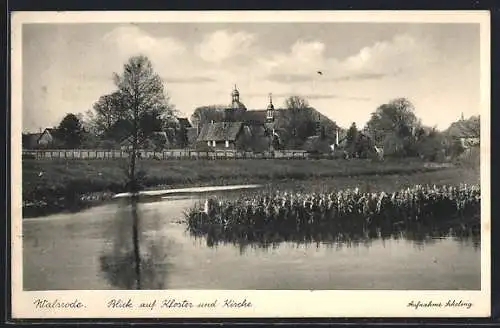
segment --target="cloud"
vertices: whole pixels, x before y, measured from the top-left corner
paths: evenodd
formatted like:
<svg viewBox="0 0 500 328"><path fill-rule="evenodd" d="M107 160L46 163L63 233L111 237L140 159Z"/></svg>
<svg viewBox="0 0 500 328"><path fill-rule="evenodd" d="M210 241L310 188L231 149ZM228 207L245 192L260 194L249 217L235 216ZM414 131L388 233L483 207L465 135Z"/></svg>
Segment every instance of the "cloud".
<svg viewBox="0 0 500 328"><path fill-rule="evenodd" d="M284 74L305 75L316 72L319 68L324 67L325 59L324 52L326 45L319 41L308 41L298 40L290 47L290 51L270 54L256 59L256 64L262 71L267 71L271 74Z"/></svg>
<svg viewBox="0 0 500 328"><path fill-rule="evenodd" d="M342 95L332 94L307 94L304 96L308 99L342 99L346 100L363 101L368 101L372 99L368 97L354 97Z"/></svg>
<svg viewBox="0 0 500 328"><path fill-rule="evenodd" d="M268 79L275 82L284 83L298 83L314 81L323 82L327 81L331 82L354 81L377 80L383 79L383 78L396 75L396 73L389 74L377 73L362 73L354 74L347 76L332 77L332 78L322 76L320 78L316 72L313 72L309 74L281 74L277 73L268 75Z"/></svg>
<svg viewBox="0 0 500 328"><path fill-rule="evenodd" d="M72 59L73 63L77 61L84 63L68 69L68 73L74 77L83 76L87 78L98 79L104 81L111 81L112 76L112 72L121 72L124 65L130 57L138 55L145 55L151 60L155 69L160 72L165 71L171 72L179 67L178 58L188 57L187 49L183 42L175 38L169 37L158 37L152 35L135 25L121 25L102 35L100 35L100 39L80 45L78 50L68 49L67 52L76 53ZM172 65L171 62L176 62L176 65Z"/></svg>
<svg viewBox="0 0 500 328"><path fill-rule="evenodd" d="M373 45L362 48L357 54L348 58L341 64L345 70L356 72L372 72L376 70L381 73L389 74L393 74L404 70L417 69L429 64L435 63L439 58L436 52L426 38L418 38L405 34L400 34L395 36L390 40L380 41L373 44Z"/></svg>
<svg viewBox="0 0 500 328"><path fill-rule="evenodd" d="M174 83L178 84L185 83L206 83L215 82L216 80L212 78L203 76L193 76L191 77L162 77L162 80L166 82L167 83Z"/></svg>
<svg viewBox="0 0 500 328"><path fill-rule="evenodd" d="M388 77L392 77L407 72L418 72L421 68L437 62L439 57L427 39L417 39L404 33L389 40L376 42L369 46L360 49L358 53L343 60L325 55L325 45L318 41L305 42L299 41L292 45L288 53L275 54L260 61L262 66L268 69L268 78L274 82L285 83L298 83L312 81L322 82L321 81L337 82L379 80ZM320 77L316 72L318 71L324 72Z"/></svg>
<svg viewBox="0 0 500 328"><path fill-rule="evenodd" d="M186 50L185 46L177 39L169 37L158 38L150 35L135 25L129 26L119 26L103 36L102 41L117 52L122 57L127 57L138 54L143 54L156 57L161 57L165 59L178 55L183 54Z"/></svg>
<svg viewBox="0 0 500 328"><path fill-rule="evenodd" d="M359 81L376 80L380 80L389 77L394 77L400 75L402 72L401 68L390 73L358 73L346 76L342 76L334 78L327 80L334 81Z"/></svg>
<svg viewBox="0 0 500 328"><path fill-rule="evenodd" d="M351 100L356 101L368 101L373 99L369 97L361 97L349 96L340 94L318 93L305 93L281 92L276 93L272 93L273 97L278 98L286 98L292 96L300 96L305 98L309 100L335 99ZM249 93L244 96L249 97L259 98L268 97L270 94L262 93Z"/></svg>
<svg viewBox="0 0 500 328"><path fill-rule="evenodd" d="M325 45L321 42L317 41L309 41L307 42L300 40L293 44L291 48L291 52L292 58L307 62L318 60L322 60L323 54L325 49Z"/></svg>
<svg viewBox="0 0 500 328"><path fill-rule="evenodd" d="M275 73L267 76L268 79L275 82L284 83L299 83L312 81L313 80L317 77L313 74L297 74L289 73L291 74L281 73Z"/></svg>
<svg viewBox="0 0 500 328"><path fill-rule="evenodd" d="M256 39L255 35L242 31L236 32L232 32L225 30L219 30L205 36L201 43L197 46L196 50L199 56L205 61L212 63L220 63L232 57L240 55L246 54L251 46L254 45Z"/></svg>
<svg viewBox="0 0 500 328"><path fill-rule="evenodd" d="M390 74L374 73L358 73L360 74L355 74L348 76L343 76L331 79L334 81L350 81L359 80L357 81L364 80L378 80L383 78L389 75Z"/></svg>

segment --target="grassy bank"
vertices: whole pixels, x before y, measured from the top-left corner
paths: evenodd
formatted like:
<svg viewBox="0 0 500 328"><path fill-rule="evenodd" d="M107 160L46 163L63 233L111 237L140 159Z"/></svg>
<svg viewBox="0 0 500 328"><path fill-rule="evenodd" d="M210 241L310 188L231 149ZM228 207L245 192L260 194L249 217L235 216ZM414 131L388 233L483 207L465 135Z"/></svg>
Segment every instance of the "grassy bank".
<svg viewBox="0 0 500 328"><path fill-rule="evenodd" d="M243 183L260 183L278 185L288 188L343 188L355 185L365 189L379 188L382 183L384 191L391 186L398 187L405 183L411 184L441 181L450 184L462 182L477 183L480 175L475 170L460 168L446 169L430 166L418 160L405 160L378 162L363 160L225 160L214 161L204 160L177 160L167 161L141 160L139 166L146 174L142 182L145 188L238 184ZM83 195L94 195L93 200L110 197L114 193L125 191L127 162L119 160L52 160L40 161L26 159L23 163L23 180L22 185L23 201L32 203L51 204L57 209L70 207L69 203L79 207Z"/></svg>

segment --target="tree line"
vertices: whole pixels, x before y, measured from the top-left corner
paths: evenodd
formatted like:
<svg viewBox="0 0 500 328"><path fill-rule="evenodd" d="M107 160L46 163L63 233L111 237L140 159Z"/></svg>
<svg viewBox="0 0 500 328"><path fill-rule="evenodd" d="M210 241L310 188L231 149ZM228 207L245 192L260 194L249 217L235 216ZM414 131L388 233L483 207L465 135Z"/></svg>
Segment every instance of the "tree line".
<svg viewBox="0 0 500 328"><path fill-rule="evenodd" d="M130 149L139 148L158 137L155 132L169 129L181 136L179 145L187 146L186 131L182 131L176 119L178 113L171 101L160 77L154 70L151 61L145 56L130 57L120 74L114 73L113 77L116 89L109 93L101 96L85 116L72 114L66 115L55 130L56 136L62 148L116 148L122 140L129 138ZM407 98L398 98L381 105L372 113L368 122L360 130L354 122L346 131L329 120L309 104L305 98L298 96L291 96L286 99L275 126L280 134L283 148L298 149L305 147L310 136L317 136L317 142L326 145L337 142L336 133L340 132L343 149L354 157L366 157L373 146L383 147L385 154L402 157L417 156L435 159L441 156L455 155L463 151L458 140L450 136L449 130L442 132L432 127L424 126L416 115L414 106ZM191 117L192 124L200 126L211 121L223 121L226 105L208 105L196 108ZM474 117L463 121L459 128L467 129L467 133L479 136L479 117ZM166 140L157 140L155 148Z"/></svg>

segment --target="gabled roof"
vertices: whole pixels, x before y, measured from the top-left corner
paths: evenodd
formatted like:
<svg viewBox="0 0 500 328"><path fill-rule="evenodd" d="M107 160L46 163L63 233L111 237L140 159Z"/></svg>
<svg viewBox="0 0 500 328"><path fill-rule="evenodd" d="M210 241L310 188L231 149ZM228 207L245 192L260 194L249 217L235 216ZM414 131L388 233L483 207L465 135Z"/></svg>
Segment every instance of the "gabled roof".
<svg viewBox="0 0 500 328"><path fill-rule="evenodd" d="M41 137L42 133L27 133L22 135L22 142L23 146L29 148L34 147L36 146L39 139Z"/></svg>
<svg viewBox="0 0 500 328"><path fill-rule="evenodd" d="M267 113L267 109L254 109L252 110L248 110L242 114L242 120L248 124L264 124L266 121ZM274 109L274 118L276 119L281 116L282 111L278 109Z"/></svg>
<svg viewBox="0 0 500 328"><path fill-rule="evenodd" d="M43 134L47 133L51 136L53 141L60 141L61 137L60 139L61 136L57 128L45 128L43 132L40 135L39 139L41 138ZM37 141L38 143L38 140Z"/></svg>
<svg viewBox="0 0 500 328"><path fill-rule="evenodd" d="M235 141L238 135L242 128L243 124L242 122L216 122L203 125L197 140L200 141Z"/></svg>
<svg viewBox="0 0 500 328"><path fill-rule="evenodd" d="M252 125L249 125L245 127L248 128L249 131L252 136L261 137L266 135L266 131L263 125L256 124Z"/></svg>
<svg viewBox="0 0 500 328"><path fill-rule="evenodd" d="M242 114L242 120L248 124L264 124L266 119L266 110L248 110Z"/></svg>

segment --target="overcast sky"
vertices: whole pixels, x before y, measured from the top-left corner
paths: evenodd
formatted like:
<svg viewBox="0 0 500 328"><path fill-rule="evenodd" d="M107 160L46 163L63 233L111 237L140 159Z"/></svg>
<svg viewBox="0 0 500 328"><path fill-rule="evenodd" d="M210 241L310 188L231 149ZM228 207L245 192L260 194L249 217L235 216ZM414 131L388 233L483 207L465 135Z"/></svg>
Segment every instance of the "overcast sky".
<svg viewBox="0 0 500 328"><path fill-rule="evenodd" d="M196 106L212 104L229 104L231 91L235 83L240 91L242 102L250 109L262 109L266 107L269 93L273 94L274 103L280 106L288 95L303 95L311 105L342 126L347 127L354 121L361 128L379 105L398 97L406 97L416 106L416 113L424 124L445 128L463 113L466 117L479 114L479 80L480 76L479 37L479 24L312 23L244 23L219 24L211 23L158 23L154 24L28 24L23 26L23 130L33 132L43 128L57 125L67 112L82 113L88 110L99 97L114 90L112 72L121 72L123 65L130 56L138 54L147 55L163 79L172 102L184 116L190 116Z"/></svg>

